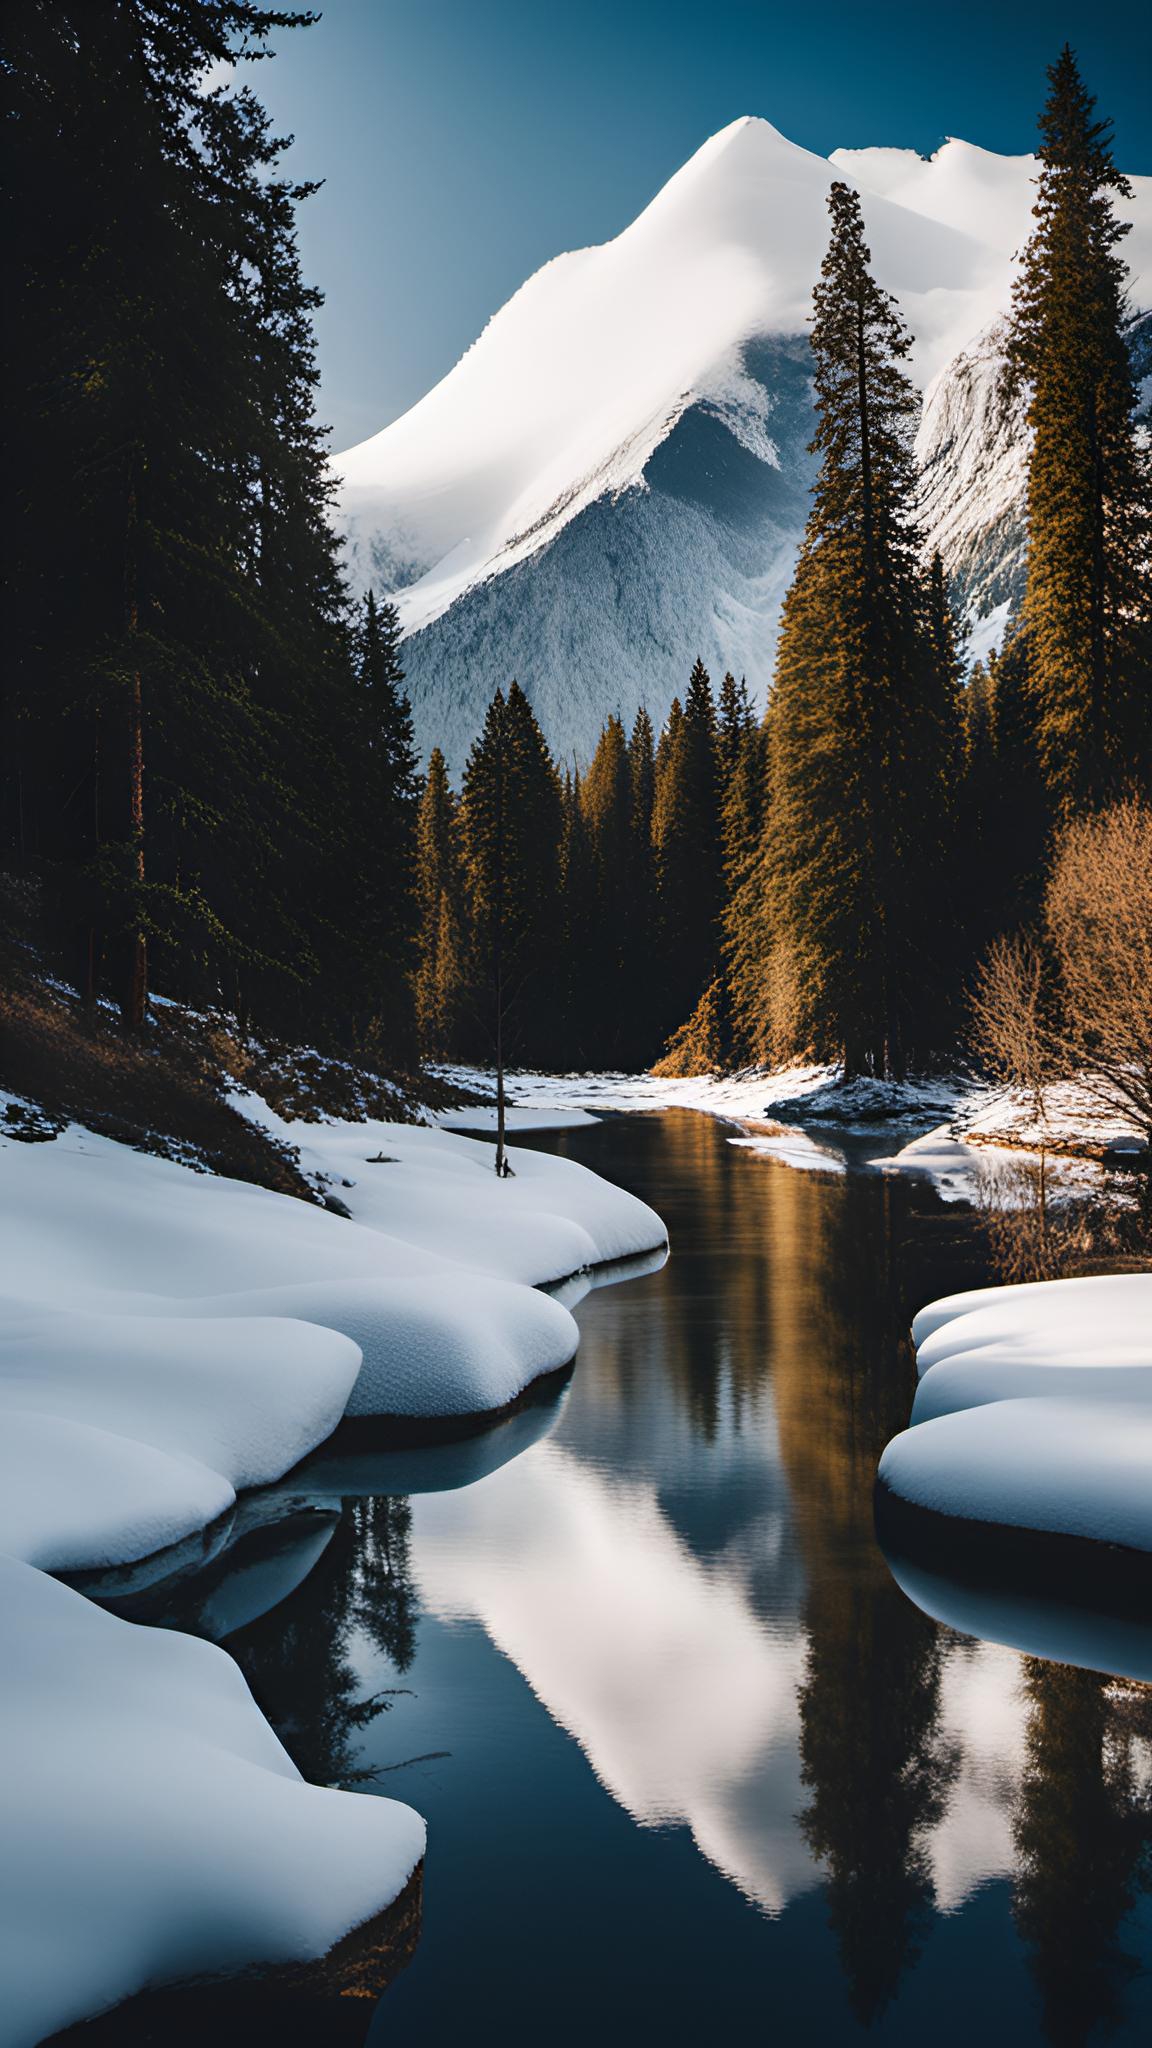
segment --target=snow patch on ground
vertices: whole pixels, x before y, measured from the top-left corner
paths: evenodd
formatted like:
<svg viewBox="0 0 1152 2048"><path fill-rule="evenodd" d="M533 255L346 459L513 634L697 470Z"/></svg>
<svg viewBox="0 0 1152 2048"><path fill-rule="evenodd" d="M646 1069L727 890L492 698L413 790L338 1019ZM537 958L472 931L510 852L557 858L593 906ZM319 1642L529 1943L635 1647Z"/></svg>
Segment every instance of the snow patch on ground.
<svg viewBox="0 0 1152 2048"><path fill-rule="evenodd" d="M0 1979L4 1986L4 2048L24 2048L147 1987L188 1976L320 1958L347 1931L375 1915L399 1893L424 1853L424 1823L408 1806L305 1783L253 1701L238 1667L217 1647L177 1633L134 1626L102 1611L71 1589L18 1561L0 1558L0 1638L5 1646L5 1681L0 1700L0 1805L5 1816L0 1871Z"/></svg>
<svg viewBox="0 0 1152 2048"><path fill-rule="evenodd" d="M538 1289L585 1269L663 1247L665 1227L648 1207L574 1162L513 1149L514 1179L496 1179L491 1145L444 1131L379 1123L287 1123L250 1096L241 1105L300 1149L302 1166L349 1214L339 1216L258 1187L191 1172L73 1128L44 1144L0 1144L0 1288L13 1298L15 1357L24 1319L37 1308L72 1311L40 1348L72 1351L71 1386L89 1369L94 1347L119 1430L165 1453L207 1463L226 1483L211 1496L219 1513L233 1488L275 1478L331 1430L350 1396L350 1412L450 1417L502 1406L575 1354L578 1332L569 1312ZM62 1417L108 1429L112 1407L82 1403L74 1392L60 1396ZM220 1425L210 1456L191 1418L198 1384ZM144 1544L151 1514L143 1494L124 1522ZM189 1517L210 1499L201 1476L189 1471ZM356 1378L354 1345L365 1361ZM235 1416L236 1443L223 1418Z"/></svg>
<svg viewBox="0 0 1152 2048"><path fill-rule="evenodd" d="M36 1127L37 1143L0 1135L0 1554L0 1635L7 1677L0 1712L0 1950L5 2048L23 2048L146 1987L185 1976L314 1959L396 1897L424 1852L424 1824L405 1806L304 1784L225 1653L190 1637L129 1626L43 1573L131 1567L226 1516L240 1488L269 1486L330 1435L343 1414L468 1415L512 1403L531 1381L571 1359L578 1335L570 1311L538 1285L667 1246L663 1223L648 1207L573 1162L513 1150L514 1180L496 1180L492 1145L439 1130L381 1123L289 1124L251 1096L242 1107L300 1150L303 1167L345 1214L136 1152L80 1128ZM305 1533L308 1556L329 1532L323 1518Z"/></svg>
<svg viewBox="0 0 1152 2048"><path fill-rule="evenodd" d="M921 1377L909 1429L888 1444L880 1464L880 1480L893 1494L914 1505L956 1517L1088 1538L1152 1551L1152 1274L1128 1274L1034 1283L957 1294L928 1305L912 1325Z"/></svg>
<svg viewBox="0 0 1152 2048"><path fill-rule="evenodd" d="M945 1200L972 1199L976 1193L986 1163L976 1148L953 1137L946 1123L911 1141L891 1155L870 1160L869 1165L885 1172L909 1172L927 1176Z"/></svg>
<svg viewBox="0 0 1152 2048"><path fill-rule="evenodd" d="M1092 1157L1120 1159L1141 1153L1145 1142L1133 1121L1106 1109L1086 1082L1067 1081L1046 1089L1043 1115L1038 1114L1036 1104L1024 1091L1010 1088L985 1088L973 1091L958 1121L958 1134L978 1146L1000 1146L1033 1151L1056 1150Z"/></svg>
<svg viewBox="0 0 1152 2048"><path fill-rule="evenodd" d="M280 1318L182 1320L178 1316L66 1310L35 1300L6 1297L0 1304L0 1549L49 1570L73 1570L133 1562L204 1527L233 1505L237 1489L274 1481L332 1432L361 1369L356 1345L334 1331ZM7 1278L51 1292L51 1273L32 1264ZM8 1160L0 1158L0 1187Z"/></svg>

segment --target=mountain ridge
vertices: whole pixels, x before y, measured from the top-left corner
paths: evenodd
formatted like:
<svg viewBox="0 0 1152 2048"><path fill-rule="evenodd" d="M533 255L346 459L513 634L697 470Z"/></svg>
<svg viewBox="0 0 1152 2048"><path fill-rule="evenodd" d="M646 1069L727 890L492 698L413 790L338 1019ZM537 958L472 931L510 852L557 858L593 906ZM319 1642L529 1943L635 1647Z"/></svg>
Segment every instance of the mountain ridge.
<svg viewBox="0 0 1152 2048"><path fill-rule="evenodd" d="M453 370L408 413L334 461L350 579L398 602L418 740L441 744L458 769L494 687L518 673L557 747L586 758L605 714L643 702L659 718L696 654L744 673L762 703L770 680L776 618L800 534L810 475L811 413L797 411L795 352L760 344L803 344L812 290L826 242L826 191L839 175L860 189L877 276L898 297L915 338L911 366L925 397L926 522L976 615L1005 605L1019 579L1020 422L997 411L990 334L1009 302L1013 255L1028 229L1034 159L1001 157L954 139L927 160L910 151L864 149L814 156L758 117L745 116L706 140L618 237L542 265L497 312ZM1142 278L1152 267L1152 180L1144 179L1126 210L1139 224L1129 240ZM766 472L756 484L710 428L717 425ZM731 503L717 495L718 474L742 478ZM749 573L757 545L765 547L759 576ZM980 433L1001 437L983 459Z"/></svg>

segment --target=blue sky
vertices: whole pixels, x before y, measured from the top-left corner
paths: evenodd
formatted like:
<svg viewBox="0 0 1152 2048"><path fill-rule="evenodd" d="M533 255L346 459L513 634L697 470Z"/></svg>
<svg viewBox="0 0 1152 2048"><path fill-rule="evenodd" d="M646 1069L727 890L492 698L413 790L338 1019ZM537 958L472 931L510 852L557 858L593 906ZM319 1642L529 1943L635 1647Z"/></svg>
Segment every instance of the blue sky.
<svg viewBox="0 0 1152 2048"><path fill-rule="evenodd" d="M561 250L603 240L622 229L709 134L745 112L765 116L793 140L819 152L871 143L910 146L928 155L949 133L1002 152L1030 150L1048 62L1066 37L1078 51L1088 83L1116 124L1118 160L1127 171L1152 172L1152 34L1141 6L1024 0L922 0L868 5L856 0L564 0L326 0L317 26L278 38L276 59L246 72L282 129L296 135L292 169L327 181L301 213L305 272L328 296L319 323L323 414L338 449L377 430L431 388L529 272Z"/></svg>

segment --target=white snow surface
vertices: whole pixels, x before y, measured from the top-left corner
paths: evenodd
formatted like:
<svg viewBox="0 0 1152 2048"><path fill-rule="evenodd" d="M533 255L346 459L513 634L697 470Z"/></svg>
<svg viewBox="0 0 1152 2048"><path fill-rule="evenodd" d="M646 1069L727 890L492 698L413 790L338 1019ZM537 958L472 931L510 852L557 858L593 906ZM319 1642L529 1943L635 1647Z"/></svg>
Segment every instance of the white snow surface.
<svg viewBox="0 0 1152 2048"><path fill-rule="evenodd" d="M986 1164L978 1149L954 1137L948 1124L942 1124L907 1143L895 1153L870 1160L868 1165L886 1172L906 1172L928 1177L945 1200L972 1199Z"/></svg>
<svg viewBox="0 0 1152 2048"><path fill-rule="evenodd" d="M0 1638L5 1646L5 1681L0 1697L0 1967L2 2048L24 2048L147 1987L192 1975L314 1959L396 1897L424 1852L424 1823L398 1802L306 1784L258 1710L235 1663L215 1646L178 1633L135 1626L109 1615L66 1586L16 1560L0 1558Z"/></svg>
<svg viewBox="0 0 1152 2048"><path fill-rule="evenodd" d="M343 1413L468 1414L502 1406L573 1355L577 1334L571 1312L535 1284L665 1245L665 1227L650 1209L572 1162L514 1151L515 1179L496 1181L491 1146L439 1130L372 1124L287 1126L247 1099L294 1142L320 1185L344 1191L355 1218L139 1153L73 1126L41 1144L0 1139L0 1636L6 1676L0 1713L0 2045L23 2048L146 1987L186 1976L314 1958L394 1899L424 1851L424 1824L404 1805L304 1784L226 1654L189 1636L134 1627L105 1613L44 1572L131 1565L205 1528L232 1508L238 1489L275 1482L331 1432Z"/></svg>
<svg viewBox="0 0 1152 2048"><path fill-rule="evenodd" d="M755 338L804 334L827 237L826 195L837 176L860 188L877 276L898 297L915 339L913 368L926 387L1008 307L1013 255L1026 239L1036 166L1032 157L1001 157L952 139L928 163L906 150L837 150L828 161L790 142L767 121L743 116L705 142L629 227L607 244L560 255L533 275L494 317L452 371L408 413L334 461L353 577L393 583L406 632L426 627L475 584L535 554L592 502L643 485L646 464L689 407L698 403L723 417L742 444L769 464L775 460L771 398L743 367L743 350ZM1136 304L1147 304L1152 257L1152 179L1135 179L1135 196L1117 207L1136 227L1125 243Z"/></svg>
<svg viewBox="0 0 1152 2048"><path fill-rule="evenodd" d="M949 1515L1082 1537L1152 1551L1152 1274L1125 1274L992 1288L949 1296L922 1309L912 1326L921 1377L909 1429L888 1444L880 1464L880 1479L901 1499Z"/></svg>
<svg viewBox="0 0 1152 2048"><path fill-rule="evenodd" d="M185 1320L178 1316L65 1310L51 1306L50 1271L31 1265L18 1277L26 1288L44 1282L45 1299L0 1299L0 1549L53 1571L133 1562L204 1527L232 1506L238 1489L277 1479L336 1427L361 1367L356 1345L334 1331L280 1318Z"/></svg>
<svg viewBox="0 0 1152 2048"><path fill-rule="evenodd" d="M301 1144L304 1164L345 1201L351 1220L254 1186L199 1174L73 1128L43 1145L0 1144L0 1290L12 1298L0 1321L0 1406L53 1416L75 1450L77 1427L117 1435L185 1464L164 1466L165 1515L145 1479L146 1459L90 1437L101 1534L89 1557L55 1550L27 1485L13 1487L8 1506L17 1551L59 1566L129 1562L224 1511L237 1487L273 1480L331 1431L342 1412L446 1416L499 1408L574 1355L578 1332L569 1311L538 1289L580 1270L661 1247L665 1228L649 1208L573 1162L513 1149L514 1179L496 1180L490 1145L441 1131L383 1124L286 1125L258 1104L268 1124Z"/></svg>

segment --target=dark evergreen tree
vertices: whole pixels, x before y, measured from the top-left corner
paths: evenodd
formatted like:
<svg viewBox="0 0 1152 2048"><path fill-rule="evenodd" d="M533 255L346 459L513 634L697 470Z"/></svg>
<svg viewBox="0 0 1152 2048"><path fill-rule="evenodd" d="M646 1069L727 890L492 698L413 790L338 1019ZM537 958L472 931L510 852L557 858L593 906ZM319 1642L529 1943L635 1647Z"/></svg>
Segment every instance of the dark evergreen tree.
<svg viewBox="0 0 1152 2048"><path fill-rule="evenodd" d="M417 767L410 703L402 687L406 675L400 660L400 623L396 607L388 601L378 607L372 590L366 596L356 652L360 688L369 713L370 742L386 779L382 785L394 803L411 804L417 796Z"/></svg>
<svg viewBox="0 0 1152 2048"><path fill-rule="evenodd" d="M595 873L596 895L595 926L587 964L592 985L597 989L597 1046L600 1059L610 1065L631 1064L645 1055L637 1043L636 1002L644 996L637 980L642 969L644 935L638 913L636 864L633 829L633 786L627 739L621 719L612 715L605 724L581 789L581 800Z"/></svg>
<svg viewBox="0 0 1152 2048"><path fill-rule="evenodd" d="M658 847L664 831L670 763L676 758L682 735L683 709L680 699L677 694L672 700L667 717L655 746L652 789L652 840L654 848Z"/></svg>
<svg viewBox="0 0 1152 2048"><path fill-rule="evenodd" d="M1027 579L1024 618L1028 641L1028 686L1035 700L1037 745L1044 778L1055 805L1064 812L1152 775L1152 601L1147 570L1152 534L1152 470L1135 421L1136 391L1127 340L1126 270L1120 247L1129 225L1116 217L1113 201L1131 190L1112 162L1111 123L1098 119L1070 47L1049 70L1050 94L1041 117L1040 173L1033 231L1015 285L1009 359L1010 375L1027 386L1033 439L1029 462Z"/></svg>
<svg viewBox="0 0 1152 2048"><path fill-rule="evenodd" d="M563 819L560 854L560 952L553 1000L555 1007L547 1035L550 1059L565 1068L587 1068L605 1062L605 1051L612 1038L611 1020L616 1008L618 983L613 976L608 949L612 936L605 922L597 855L586 811L581 775L576 771L565 775L563 786Z"/></svg>
<svg viewBox="0 0 1152 2048"><path fill-rule="evenodd" d="M738 686L726 675L721 698L721 837L724 887L723 934L723 987L727 1061L744 1065L757 1057L758 1046L745 1021L755 1013L759 966L763 950L759 914L760 898L759 857L764 835L766 758L764 728L756 723L744 680Z"/></svg>
<svg viewBox="0 0 1152 2048"><path fill-rule="evenodd" d="M723 890L720 833L720 796L716 718L710 680L699 659L693 669L682 715L675 699L658 756L653 834L656 852L662 979L668 1005L666 1029L687 1017L714 976L718 958Z"/></svg>
<svg viewBox="0 0 1152 2048"><path fill-rule="evenodd" d="M650 715L642 706L635 717L628 743L628 760L631 806L630 812L629 883L631 935L629 945L630 1034L622 1056L628 1065L645 1066L659 1045L662 1022L657 984L658 908L653 827L656 786L655 741Z"/></svg>
<svg viewBox="0 0 1152 2048"><path fill-rule="evenodd" d="M420 1053L443 1059L456 1049L465 994L467 946L458 836L457 802L449 784L444 757L439 748L433 748L420 801L416 834L416 893L419 923L419 951L415 985L415 1015Z"/></svg>
<svg viewBox="0 0 1152 2048"><path fill-rule="evenodd" d="M726 793L734 778L749 741L755 731L756 722L745 678L738 684L730 671L725 673L721 684L717 709L717 751L721 790Z"/></svg>
<svg viewBox="0 0 1152 2048"><path fill-rule="evenodd" d="M637 843L652 843L655 794L655 742L651 719L646 709L641 707L636 716L628 746L628 755L632 794L632 814L634 838Z"/></svg>
<svg viewBox="0 0 1152 2048"><path fill-rule="evenodd" d="M342 749L346 781L339 848L343 867L342 925L351 934L347 955L350 977L348 1004L355 1042L387 1065L405 1061L414 1048L415 1021L408 998L417 952L417 929L423 925L417 899L417 818L419 795L410 706L402 687L405 674L399 660L399 621L393 605L378 606L369 590L354 642L356 686L351 705L352 714Z"/></svg>
<svg viewBox="0 0 1152 2048"><path fill-rule="evenodd" d="M563 815L560 783L540 729L520 685L513 681L507 696L498 689L465 769L461 815L464 872L473 952L472 994L482 1053L497 1062L499 1114L498 1171L503 1163L503 1076L505 1063L513 1054L546 1060L550 1057L549 1026L553 1022L549 973L559 954L560 858Z"/></svg>
<svg viewBox="0 0 1152 2048"><path fill-rule="evenodd" d="M919 401L903 367L910 343L894 301L872 279L858 196L839 181L831 189L832 238L816 291L812 339L818 420L813 449L823 458L795 579L786 599L768 724L769 796L758 1015L742 1027L778 1056L809 1049L842 1058L846 1074L897 1075L933 1050L932 934L939 917L941 805L946 801L949 766L941 714L942 683L932 645L913 509L915 484L911 445Z"/></svg>
<svg viewBox="0 0 1152 2048"><path fill-rule="evenodd" d="M130 1025L142 1023L149 980L200 1003L224 1002L268 1027L347 1037L378 937L359 920L361 859L393 909L405 891L380 875L380 850L359 840L359 819L379 763L375 752L347 744L362 711L328 509L327 453L315 416L314 293L301 282L296 243L296 205L312 190L278 174L281 143L248 89L201 90L207 69L263 53L268 35L311 18L236 0L22 0L6 15L10 202L5 217L9 279L23 312L4 332L8 436L3 494L10 664L3 725L12 765L2 789L4 838L51 904L60 961L89 999L111 987ZM376 946L379 1005L405 985Z"/></svg>

